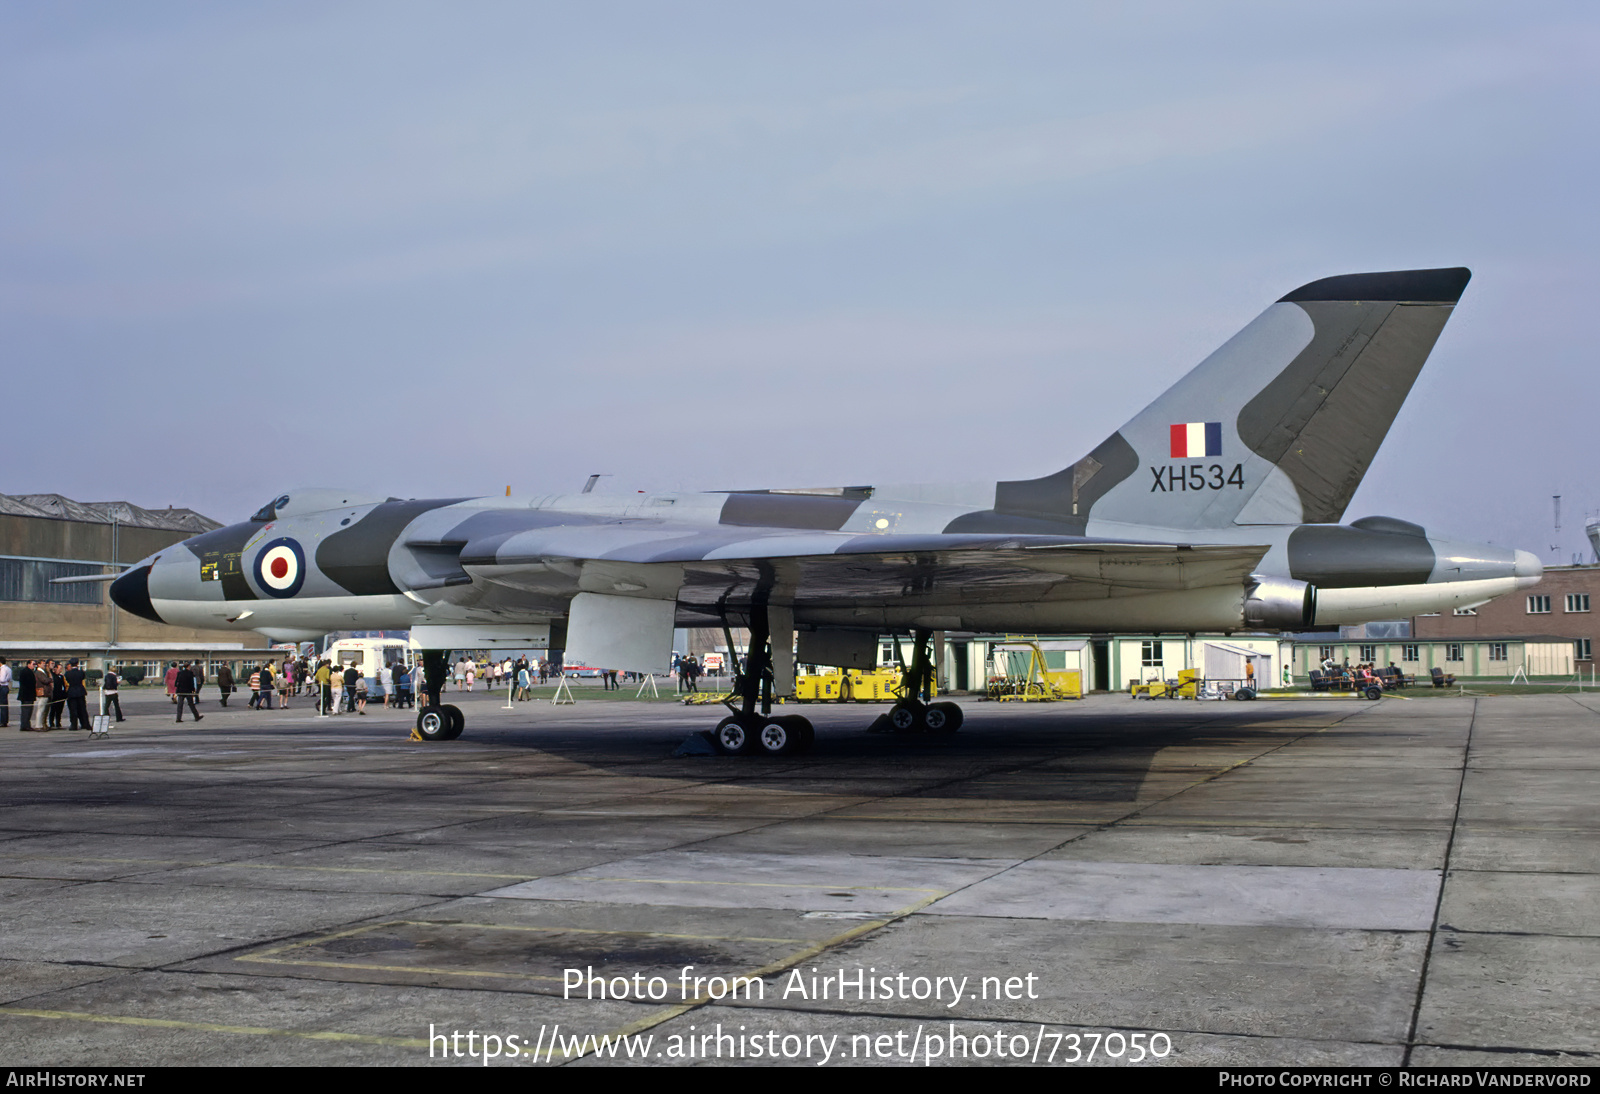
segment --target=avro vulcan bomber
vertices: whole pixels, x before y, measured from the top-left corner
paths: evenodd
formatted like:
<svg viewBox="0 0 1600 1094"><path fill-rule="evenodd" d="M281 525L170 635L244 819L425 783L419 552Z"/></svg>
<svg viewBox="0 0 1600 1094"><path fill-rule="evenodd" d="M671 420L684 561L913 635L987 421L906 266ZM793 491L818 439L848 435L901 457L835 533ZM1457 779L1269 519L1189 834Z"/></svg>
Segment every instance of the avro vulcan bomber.
<svg viewBox="0 0 1600 1094"><path fill-rule="evenodd" d="M756 489L626 496L591 494L399 500L328 489L288 490L247 520L184 541L127 569L110 588L116 604L144 618L192 627L253 629L280 640L309 639L337 629L410 629L423 651L427 682L417 730L430 741L458 737L464 719L438 697L449 651L494 648L562 648L569 662L660 673L668 669L675 626L748 626L752 642L716 740L725 751L786 753L806 748L812 735L804 718L771 714L771 700L792 688L793 664L870 665L880 633L910 632L916 652L891 720L898 728L950 731L962 716L955 705L925 702L933 631L1115 633L1290 631L1467 607L1539 581L1542 567L1532 553L1450 540L1403 519L1375 515L1341 524L1347 507L1470 277L1466 268L1340 275L1292 290L1085 456L1046 477L995 482Z"/></svg>

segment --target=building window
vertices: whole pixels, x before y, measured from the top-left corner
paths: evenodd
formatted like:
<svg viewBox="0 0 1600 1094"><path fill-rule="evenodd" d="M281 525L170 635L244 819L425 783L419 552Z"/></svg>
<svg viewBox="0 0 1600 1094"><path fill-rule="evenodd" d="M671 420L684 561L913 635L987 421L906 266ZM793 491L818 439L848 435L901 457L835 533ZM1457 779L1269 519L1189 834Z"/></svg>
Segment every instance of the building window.
<svg viewBox="0 0 1600 1094"><path fill-rule="evenodd" d="M1455 608L1452 613L1455 616L1476 616L1478 611L1474 608Z"/></svg>
<svg viewBox="0 0 1600 1094"><path fill-rule="evenodd" d="M1149 668L1161 668L1163 664L1163 643L1159 640L1146 640L1142 642L1141 661L1142 667Z"/></svg>
<svg viewBox="0 0 1600 1094"><path fill-rule="evenodd" d="M1592 648L1592 639L1588 638L1575 639L1575 654L1576 660L1583 661L1593 661Z"/></svg>
<svg viewBox="0 0 1600 1094"><path fill-rule="evenodd" d="M1359 658L1362 663L1375 663L1376 659L1376 649L1375 645L1361 645L1359 648Z"/></svg>
<svg viewBox="0 0 1600 1094"><path fill-rule="evenodd" d="M1446 660L1450 662L1460 662L1464 661L1463 650L1463 645L1460 643L1448 643L1446 646Z"/></svg>
<svg viewBox="0 0 1600 1094"><path fill-rule="evenodd" d="M1590 611L1590 594L1567 594L1565 601L1565 610L1570 613L1586 613Z"/></svg>
<svg viewBox="0 0 1600 1094"><path fill-rule="evenodd" d="M101 604L103 583L91 582L57 585L49 584L52 578L96 575L105 572L101 565L0 558L0 601L16 601L58 604Z"/></svg>
<svg viewBox="0 0 1600 1094"><path fill-rule="evenodd" d="M1414 663L1420 660L1418 654L1419 648L1417 644L1407 644L1402 646L1402 661Z"/></svg>
<svg viewBox="0 0 1600 1094"><path fill-rule="evenodd" d="M1507 643L1490 643L1488 647L1488 659L1491 661L1498 661L1502 662L1507 660Z"/></svg>
<svg viewBox="0 0 1600 1094"><path fill-rule="evenodd" d="M1334 654L1334 647L1330 645L1323 645L1319 647L1319 661L1325 662L1332 659Z"/></svg>
<svg viewBox="0 0 1600 1094"><path fill-rule="evenodd" d="M1527 599L1527 614L1548 614L1551 610L1551 599L1549 595L1530 595Z"/></svg>

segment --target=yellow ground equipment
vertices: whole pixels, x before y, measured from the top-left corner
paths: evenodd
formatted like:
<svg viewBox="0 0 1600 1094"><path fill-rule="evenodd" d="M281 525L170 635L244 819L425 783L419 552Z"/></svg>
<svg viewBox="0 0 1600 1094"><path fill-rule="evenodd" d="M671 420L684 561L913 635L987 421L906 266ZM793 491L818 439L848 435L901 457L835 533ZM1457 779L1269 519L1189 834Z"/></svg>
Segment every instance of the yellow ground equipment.
<svg viewBox="0 0 1600 1094"><path fill-rule="evenodd" d="M873 670L837 670L820 673L799 674L796 678L796 700L803 703L816 702L894 702L901 698L901 670L893 666L886 666ZM936 687L930 687L930 696L936 692Z"/></svg>
<svg viewBox="0 0 1600 1094"><path fill-rule="evenodd" d="M1050 669L1043 651L1037 641L1026 639L1009 639L991 648L990 671L985 685L988 698L999 701L1053 701L1063 699L1078 699L1083 697L1082 674L1080 670Z"/></svg>
<svg viewBox="0 0 1600 1094"><path fill-rule="evenodd" d="M1201 690L1205 683L1198 668L1181 669L1176 680L1166 680L1154 679L1141 683L1135 682L1129 691L1133 698L1197 699L1201 697Z"/></svg>
<svg viewBox="0 0 1600 1094"><path fill-rule="evenodd" d="M1206 680L1198 668L1182 669L1175 680L1154 679L1143 682L1136 681L1131 684L1130 693L1133 698L1165 699L1233 699L1246 700L1255 698L1254 680Z"/></svg>
<svg viewBox="0 0 1600 1094"><path fill-rule="evenodd" d="M1130 696L1136 699L1143 698L1154 699L1168 697L1168 686L1165 681L1158 679L1153 679L1143 682L1133 681L1130 687Z"/></svg>

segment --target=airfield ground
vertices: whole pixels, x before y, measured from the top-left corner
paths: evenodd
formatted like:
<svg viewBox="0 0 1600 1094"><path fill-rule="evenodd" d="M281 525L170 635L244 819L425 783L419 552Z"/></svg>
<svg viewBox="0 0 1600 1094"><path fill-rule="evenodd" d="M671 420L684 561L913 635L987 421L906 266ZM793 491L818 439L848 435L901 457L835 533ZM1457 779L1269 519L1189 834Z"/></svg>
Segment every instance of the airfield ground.
<svg viewBox="0 0 1600 1094"><path fill-rule="evenodd" d="M965 729L948 739L864 734L875 707L805 707L819 729L815 753L786 760L671 755L689 733L715 722L716 709L596 698L581 691L575 707L467 697L467 734L451 744L409 743L407 712L316 719L305 704L266 713L204 705L205 722L176 726L164 695L130 692L128 721L102 742L80 733L18 734L15 717L0 743L1 1033L8 1065L346 1064L468 1063L490 1034L524 1066L624 1062L562 1055L570 1037L625 1032L653 1039L638 1062L754 1062L753 1043L808 1063L829 1065L922 1062L939 1038L937 1062L1043 1062L1151 1044L1172 1064L1594 1064L1600 1056L1600 695L1136 704L1123 694L1021 708L970 701ZM563 998L563 969L591 967L663 999ZM811 998L812 977L889 977L888 998ZM766 998L696 1001L692 977L760 976ZM958 1003L941 976L967 981Z"/></svg>

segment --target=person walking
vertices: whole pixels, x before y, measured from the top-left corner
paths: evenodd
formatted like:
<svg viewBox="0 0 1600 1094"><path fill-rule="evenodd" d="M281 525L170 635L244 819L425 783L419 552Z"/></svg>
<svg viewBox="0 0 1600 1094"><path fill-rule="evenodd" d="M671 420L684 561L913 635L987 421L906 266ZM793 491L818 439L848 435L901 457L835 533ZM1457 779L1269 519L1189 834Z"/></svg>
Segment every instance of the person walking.
<svg viewBox="0 0 1600 1094"><path fill-rule="evenodd" d="M120 678L114 667L108 667L102 681L102 691L101 714L109 715L114 706L116 713L116 719L119 723L125 721L119 697Z"/></svg>
<svg viewBox="0 0 1600 1094"><path fill-rule="evenodd" d="M177 662L170 662L165 675L165 682L166 692L171 702L175 704L178 702L177 695L177 683L178 669Z"/></svg>
<svg viewBox="0 0 1600 1094"><path fill-rule="evenodd" d="M6 658L0 656L0 728L6 728L9 723L9 695L13 680L13 672Z"/></svg>
<svg viewBox="0 0 1600 1094"><path fill-rule="evenodd" d="M204 718L198 711L196 703L196 684L193 672L187 663L179 671L175 682L176 692L178 698L176 723L181 724L184 704L187 702L196 723Z"/></svg>
<svg viewBox="0 0 1600 1094"><path fill-rule="evenodd" d="M262 710L272 709L272 700L275 690L275 683L271 662L262 663L259 675L259 694L260 704L257 709Z"/></svg>
<svg viewBox="0 0 1600 1094"><path fill-rule="evenodd" d="M248 680L248 684L253 696L247 705L248 709L260 709L261 691L261 672L259 667L253 669Z"/></svg>
<svg viewBox="0 0 1600 1094"><path fill-rule="evenodd" d="M235 682L231 667L227 664L222 664L217 673L217 681L220 698L220 705L226 708L230 694L235 690Z"/></svg>

